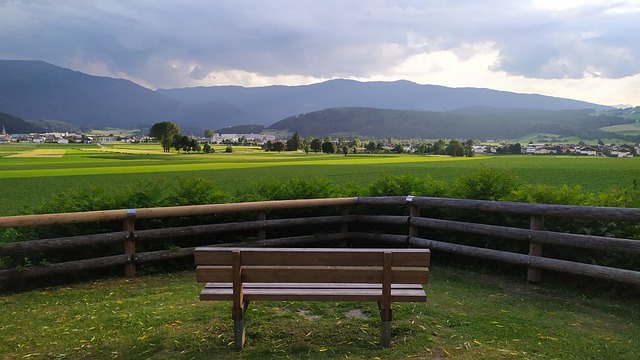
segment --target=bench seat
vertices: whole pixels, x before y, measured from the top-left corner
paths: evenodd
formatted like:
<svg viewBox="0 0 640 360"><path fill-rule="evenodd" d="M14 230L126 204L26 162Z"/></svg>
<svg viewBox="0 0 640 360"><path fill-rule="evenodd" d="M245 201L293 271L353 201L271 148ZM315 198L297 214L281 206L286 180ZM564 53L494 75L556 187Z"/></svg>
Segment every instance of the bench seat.
<svg viewBox="0 0 640 360"><path fill-rule="evenodd" d="M380 301L382 294L382 284L351 283L245 283L243 287L244 298L248 301L373 301ZM391 302L426 302L426 295L421 284L391 284ZM200 300L207 301L233 301L233 283L207 283L200 294Z"/></svg>

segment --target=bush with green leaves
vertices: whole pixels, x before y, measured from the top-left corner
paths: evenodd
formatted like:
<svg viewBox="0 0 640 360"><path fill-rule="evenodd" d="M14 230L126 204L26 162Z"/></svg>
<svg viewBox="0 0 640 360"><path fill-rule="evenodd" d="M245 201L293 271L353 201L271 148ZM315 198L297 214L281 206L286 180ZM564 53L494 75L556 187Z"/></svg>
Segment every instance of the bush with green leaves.
<svg viewBox="0 0 640 360"><path fill-rule="evenodd" d="M392 175L382 175L381 177L371 182L364 193L367 196L400 196L411 195L418 196L441 197L448 195L447 192L448 184L444 181L435 180L430 176L420 178L412 175L402 175L398 176Z"/></svg>
<svg viewBox="0 0 640 360"><path fill-rule="evenodd" d="M257 201L280 200L302 199L325 198L333 198L358 195L354 184L349 184L344 186L336 183L326 178L315 177L310 179L305 179L294 177L286 180L262 180L255 183L243 192L237 194L237 198L241 201Z"/></svg>
<svg viewBox="0 0 640 360"><path fill-rule="evenodd" d="M477 171L454 179L448 195L453 198L458 198L482 200L506 200L521 184L519 179L510 172L506 170L498 170L484 167Z"/></svg>

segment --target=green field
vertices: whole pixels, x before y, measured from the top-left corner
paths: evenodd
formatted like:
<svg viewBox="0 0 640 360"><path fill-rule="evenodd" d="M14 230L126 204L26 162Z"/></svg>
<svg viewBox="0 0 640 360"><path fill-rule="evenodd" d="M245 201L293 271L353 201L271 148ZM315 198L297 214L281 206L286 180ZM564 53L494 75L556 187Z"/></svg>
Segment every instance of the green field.
<svg viewBox="0 0 640 360"><path fill-rule="evenodd" d="M606 127L601 129L601 130L611 132L619 133L625 135L640 135L640 121L639 123L637 119L636 122L632 124L618 125Z"/></svg>
<svg viewBox="0 0 640 360"><path fill-rule="evenodd" d="M332 155L295 152L267 153L251 147L234 147L234 153L223 153L224 146L218 146L214 154L191 154L163 153L158 144L115 144L102 147L91 145L0 144L0 185L2 196L0 215L11 215L28 212L27 208L40 204L54 194L61 194L71 189L92 186L117 188L145 180L161 178L172 180L178 177L198 177L212 180L220 190L230 193L238 192L264 179L278 179L323 177L338 183L367 184L384 174L401 175L408 174L421 177L429 175L438 180L452 180L459 176L482 168L507 169L525 182L559 185L578 185L587 191L604 191L614 187L627 189L640 174L640 158L625 159L593 157L541 156L478 156L471 158L460 158L408 155Z"/></svg>

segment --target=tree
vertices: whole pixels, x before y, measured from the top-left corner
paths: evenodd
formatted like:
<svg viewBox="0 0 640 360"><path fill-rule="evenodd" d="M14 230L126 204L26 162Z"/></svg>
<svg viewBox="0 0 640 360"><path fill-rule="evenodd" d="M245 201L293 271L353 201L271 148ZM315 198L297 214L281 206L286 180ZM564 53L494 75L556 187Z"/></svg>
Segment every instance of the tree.
<svg viewBox="0 0 640 360"><path fill-rule="evenodd" d="M187 136L185 135L180 138L180 146L184 152L188 152L191 151L191 139Z"/></svg>
<svg viewBox="0 0 640 360"><path fill-rule="evenodd" d="M426 154L429 152L430 148L429 144L423 142L419 144L418 145L416 149L416 153L421 154Z"/></svg>
<svg viewBox="0 0 640 360"><path fill-rule="evenodd" d="M232 145L228 145L225 149L226 154L227 153L231 153L233 152L233 148Z"/></svg>
<svg viewBox="0 0 640 360"><path fill-rule="evenodd" d="M310 144L313 139L315 138L311 136L308 136L308 137L304 139L304 143L306 144Z"/></svg>
<svg viewBox="0 0 640 360"><path fill-rule="evenodd" d="M182 136L179 134L175 134L172 141L171 146L172 147L178 152L182 149L182 145L181 142Z"/></svg>
<svg viewBox="0 0 640 360"><path fill-rule="evenodd" d="M285 149L285 145L284 143L280 141L277 141L272 144L272 150L280 152Z"/></svg>
<svg viewBox="0 0 640 360"><path fill-rule="evenodd" d="M464 156L469 157L473 157L475 153L473 148L474 142L472 139L468 139L468 140L464 142L463 147Z"/></svg>
<svg viewBox="0 0 640 360"><path fill-rule="evenodd" d="M168 121L163 122L155 123L150 129L149 136L156 138L162 146L164 152L170 152L173 143L174 135L180 135L180 129L175 123Z"/></svg>
<svg viewBox="0 0 640 360"><path fill-rule="evenodd" d="M370 142L366 144L365 149L369 151L370 152L374 152L376 149L376 143L373 141L368 141Z"/></svg>
<svg viewBox="0 0 640 360"><path fill-rule="evenodd" d="M322 150L322 142L320 139L316 138L315 138L311 140L310 144L310 148L312 151L317 153L318 152L321 150Z"/></svg>
<svg viewBox="0 0 640 360"><path fill-rule="evenodd" d="M342 150L342 151L345 157L346 156L347 156L349 152L349 147L347 145L343 145Z"/></svg>
<svg viewBox="0 0 640 360"><path fill-rule="evenodd" d="M212 152L212 148L208 142L204 144L203 149L204 153L210 153Z"/></svg>
<svg viewBox="0 0 640 360"><path fill-rule="evenodd" d="M440 155L446 154L445 153L446 144L444 140L440 139L433 143L432 150L433 154Z"/></svg>
<svg viewBox="0 0 640 360"><path fill-rule="evenodd" d="M459 142L461 141L457 140L453 139L454 140L450 140L450 141L446 148L446 153L454 157L462 156L463 154L463 145Z"/></svg>
<svg viewBox="0 0 640 360"><path fill-rule="evenodd" d="M289 139L287 141L286 145L287 151L297 151L301 146L302 145L301 140L297 131L296 131L293 136Z"/></svg>
<svg viewBox="0 0 640 360"><path fill-rule="evenodd" d="M214 132L210 129L206 129L204 133L204 137L209 139L213 138L214 134Z"/></svg>
<svg viewBox="0 0 640 360"><path fill-rule="evenodd" d="M197 139L193 138L192 137L190 145L191 149L191 150L200 153L202 150L202 148L200 144Z"/></svg>
<svg viewBox="0 0 640 360"><path fill-rule="evenodd" d="M326 141L322 143L322 149L323 153L336 153L337 151L337 145L334 143L330 141Z"/></svg>

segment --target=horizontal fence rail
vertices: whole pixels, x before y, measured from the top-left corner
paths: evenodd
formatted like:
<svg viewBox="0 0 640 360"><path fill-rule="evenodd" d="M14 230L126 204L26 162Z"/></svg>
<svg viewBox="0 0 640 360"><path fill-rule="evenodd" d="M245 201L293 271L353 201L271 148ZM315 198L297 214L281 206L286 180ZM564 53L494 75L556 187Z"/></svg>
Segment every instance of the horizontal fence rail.
<svg viewBox="0 0 640 360"><path fill-rule="evenodd" d="M160 250L139 251L139 244L161 244L169 238L175 243L199 237L207 240L197 245L234 246L264 246L273 247L317 245L346 246L351 242L358 242L360 246L374 246L381 243L396 246L426 247L432 250L518 265L527 266L527 280L540 283L542 270L563 272L640 285L640 271L578 262L542 256L546 249L561 247L627 254L631 256L640 256L640 240L599 236L544 230L545 218L566 218L627 223L640 223L640 209L552 205L410 196L375 197L289 200L151 208L96 211L91 212L0 217L0 229L95 223L122 222L122 231L6 243L0 246L0 258L19 258L39 254L82 249L90 247L118 244L123 248L122 254L70 260L65 262L1 269L0 276L1 281L28 279L43 276L56 276L64 273L122 266L126 277L136 276L136 265L191 257L195 245L174 246ZM169 218L182 218L240 213L254 213L254 220L143 229L136 229L136 221ZM478 213L503 213L529 218L529 228L470 222L466 219L420 216L422 212L431 214L434 210ZM464 239L480 235L486 242L507 240L528 246L528 253L516 252L448 241L446 235ZM267 219L268 215L283 211L316 209L328 208L340 215L304 216L297 214L283 218ZM251 239L242 241L216 240L218 235L241 234L252 233ZM267 234L278 230L280 236L267 238ZM445 238L429 239L436 232ZM405 209L402 215L398 215L398 209Z"/></svg>
<svg viewBox="0 0 640 360"><path fill-rule="evenodd" d="M359 198L330 198L328 199L310 199L290 200L219 204L178 206L174 207L130 209L95 211L79 213L67 213L0 217L0 228L13 228L67 224L72 224L96 222L121 221L132 218L139 219L153 219L171 217L183 217L238 212L265 211L271 210L334 206L346 206L355 204Z"/></svg>

